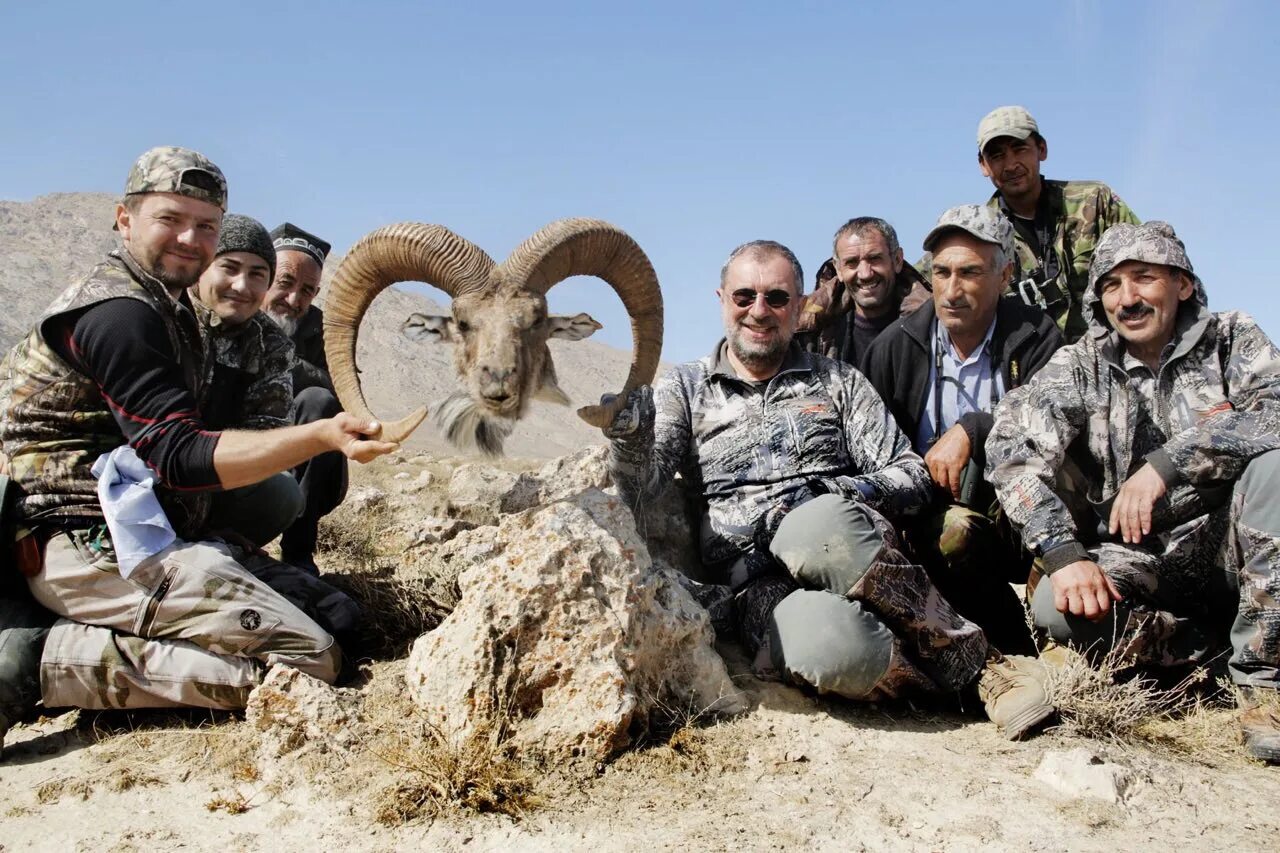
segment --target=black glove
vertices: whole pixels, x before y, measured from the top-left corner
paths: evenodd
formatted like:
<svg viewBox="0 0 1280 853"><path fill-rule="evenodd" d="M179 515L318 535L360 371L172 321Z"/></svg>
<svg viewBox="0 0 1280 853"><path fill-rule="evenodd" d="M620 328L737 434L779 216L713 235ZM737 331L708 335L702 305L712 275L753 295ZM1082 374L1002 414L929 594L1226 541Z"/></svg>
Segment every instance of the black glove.
<svg viewBox="0 0 1280 853"><path fill-rule="evenodd" d="M603 431L608 439L625 439L652 433L656 413L653 401L652 388L646 384L635 389L629 394L626 404L618 411L613 420ZM616 395L606 394L601 397L601 404L605 405L616 399Z"/></svg>

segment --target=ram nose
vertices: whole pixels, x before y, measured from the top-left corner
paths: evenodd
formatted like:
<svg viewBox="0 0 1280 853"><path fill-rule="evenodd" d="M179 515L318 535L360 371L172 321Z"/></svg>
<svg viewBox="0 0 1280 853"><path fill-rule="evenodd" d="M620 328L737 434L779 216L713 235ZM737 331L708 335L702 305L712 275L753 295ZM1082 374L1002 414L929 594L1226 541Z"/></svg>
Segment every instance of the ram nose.
<svg viewBox="0 0 1280 853"><path fill-rule="evenodd" d="M517 388L517 378L513 370L500 368L482 367L480 371L479 391L484 401L493 407L499 409L505 408L513 403Z"/></svg>

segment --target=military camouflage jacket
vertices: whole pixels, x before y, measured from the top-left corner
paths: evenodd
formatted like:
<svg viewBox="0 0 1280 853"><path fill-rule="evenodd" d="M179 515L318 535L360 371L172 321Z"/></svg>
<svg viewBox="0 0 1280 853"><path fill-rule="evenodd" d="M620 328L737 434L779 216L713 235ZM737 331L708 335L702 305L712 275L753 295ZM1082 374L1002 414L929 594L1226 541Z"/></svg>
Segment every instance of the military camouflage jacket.
<svg viewBox="0 0 1280 853"><path fill-rule="evenodd" d="M852 295L838 277L832 260L828 258L817 271L815 290L803 297L796 332L801 345L808 351L858 366L866 353L856 352L853 342L853 317L856 307ZM908 296L918 291L927 293L925 279L916 268L905 262L894 283L905 300L899 315L908 315L921 305L921 300L915 299L908 305L905 301Z"/></svg>
<svg viewBox="0 0 1280 853"><path fill-rule="evenodd" d="M915 512L927 504L932 494L929 473L869 382L850 365L791 347L781 371L764 384L739 379L728 361L723 340L711 356L673 368L654 386L655 421L652 434L640 429L634 438L616 439L611 443L611 463L621 494L635 507L645 496L657 494L678 471L706 501L701 543L703 561L710 567L723 567L751 548L757 522L770 509L787 501L813 481L820 481L827 490L863 501L889 517Z"/></svg>
<svg viewBox="0 0 1280 853"><path fill-rule="evenodd" d="M1083 313L1083 300L1088 287L1089 269L1095 247L1106 229L1119 222L1138 224L1139 220L1130 208L1104 183L1092 181L1062 181L1043 179L1041 205L1047 204L1055 225L1049 247L1042 246L1042 257L1050 247L1056 261L1056 274L1047 282L1041 258L1037 258L1021 231L1014 216L998 192L992 196L987 205L1001 209L1015 226L1016 265L1011 287L1017 290L1020 282L1030 278L1045 285L1038 288L1046 303L1041 306L1055 319L1070 344L1085 335L1089 323Z"/></svg>
<svg viewBox="0 0 1280 853"><path fill-rule="evenodd" d="M289 414L293 399L294 346L287 335L261 311L242 324L229 326L199 300L193 298L192 303L200 323L206 349L199 405L206 424L211 429L268 429L290 425Z"/></svg>
<svg viewBox="0 0 1280 853"><path fill-rule="evenodd" d="M195 392L199 387L202 349L196 322L188 310L169 296L164 284L140 270L125 251L114 251L85 278L68 288L50 305L30 333L6 357L0 383L0 447L8 461L11 477L22 489L16 505L19 517L26 523L80 524L100 522L102 515L91 467L98 456L123 444L124 438L97 384L65 362L46 341L45 330L51 319L113 298L139 299L161 315L173 351L180 354L186 385ZM156 491L172 524L185 537L202 525L209 508L207 492L177 492L160 486Z"/></svg>
<svg viewBox="0 0 1280 853"><path fill-rule="evenodd" d="M1095 291L1087 293L1085 310L1090 322L1090 335L1058 352L1030 383L1009 393L997 408L994 428L987 441L987 473L1009 518L1020 528L1026 545L1044 555L1046 568L1052 570L1080 558L1082 546L1107 538L1106 523L1117 490L1138 467L1148 461L1169 487L1155 508L1153 534L1162 550L1174 545L1168 538L1194 535L1197 522L1228 498L1233 483L1254 456L1280 447L1280 353L1251 317L1239 312L1210 313L1202 283L1196 278L1195 297L1182 304L1176 331L1155 378L1155 412L1130 382L1119 337L1108 325ZM1068 461L1078 466L1087 486L1086 505L1069 506L1054 478ZM1146 446L1153 431L1168 438L1153 450Z"/></svg>

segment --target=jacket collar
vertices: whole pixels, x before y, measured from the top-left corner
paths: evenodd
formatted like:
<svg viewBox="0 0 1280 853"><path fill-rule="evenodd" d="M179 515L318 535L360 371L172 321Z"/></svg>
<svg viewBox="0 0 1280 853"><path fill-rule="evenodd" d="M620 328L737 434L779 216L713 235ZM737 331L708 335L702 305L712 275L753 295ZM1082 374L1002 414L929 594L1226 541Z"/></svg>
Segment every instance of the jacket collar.
<svg viewBox="0 0 1280 853"><path fill-rule="evenodd" d="M709 377L721 377L754 384L754 382L738 375L729 360L727 338L721 338L710 355ZM793 339L788 348L782 365L774 377L793 371L811 371L813 367L812 360L813 356L800 348L797 342Z"/></svg>

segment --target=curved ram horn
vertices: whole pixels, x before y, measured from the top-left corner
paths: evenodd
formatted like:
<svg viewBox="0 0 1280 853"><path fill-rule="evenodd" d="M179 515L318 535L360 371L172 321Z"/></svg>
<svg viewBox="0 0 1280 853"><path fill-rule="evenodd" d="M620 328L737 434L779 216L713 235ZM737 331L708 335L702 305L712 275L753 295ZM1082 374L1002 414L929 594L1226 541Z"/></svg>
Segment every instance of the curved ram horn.
<svg viewBox="0 0 1280 853"><path fill-rule="evenodd" d="M544 295L553 286L568 277L582 275L599 277L609 283L621 299L631 319L633 342L633 359L623 390L614 401L607 404L581 407L577 414L586 422L603 429L611 423L616 412L625 405L631 390L652 382L660 359L663 334L663 304L656 274L648 258L635 241L623 231L605 221L577 218L556 221L539 231L514 250L500 268L502 278Z"/></svg>
<svg viewBox="0 0 1280 853"><path fill-rule="evenodd" d="M482 250L443 226L417 223L398 223L375 230L360 240L344 258L329 288L324 307L324 332L325 352L336 394L345 410L362 418L375 419L365 400L356 370L355 355L359 325L372 300L385 288L398 281L420 281L433 285L453 297L485 289L495 262ZM396 421L382 424L380 440L400 443L426 418L426 407Z"/></svg>

